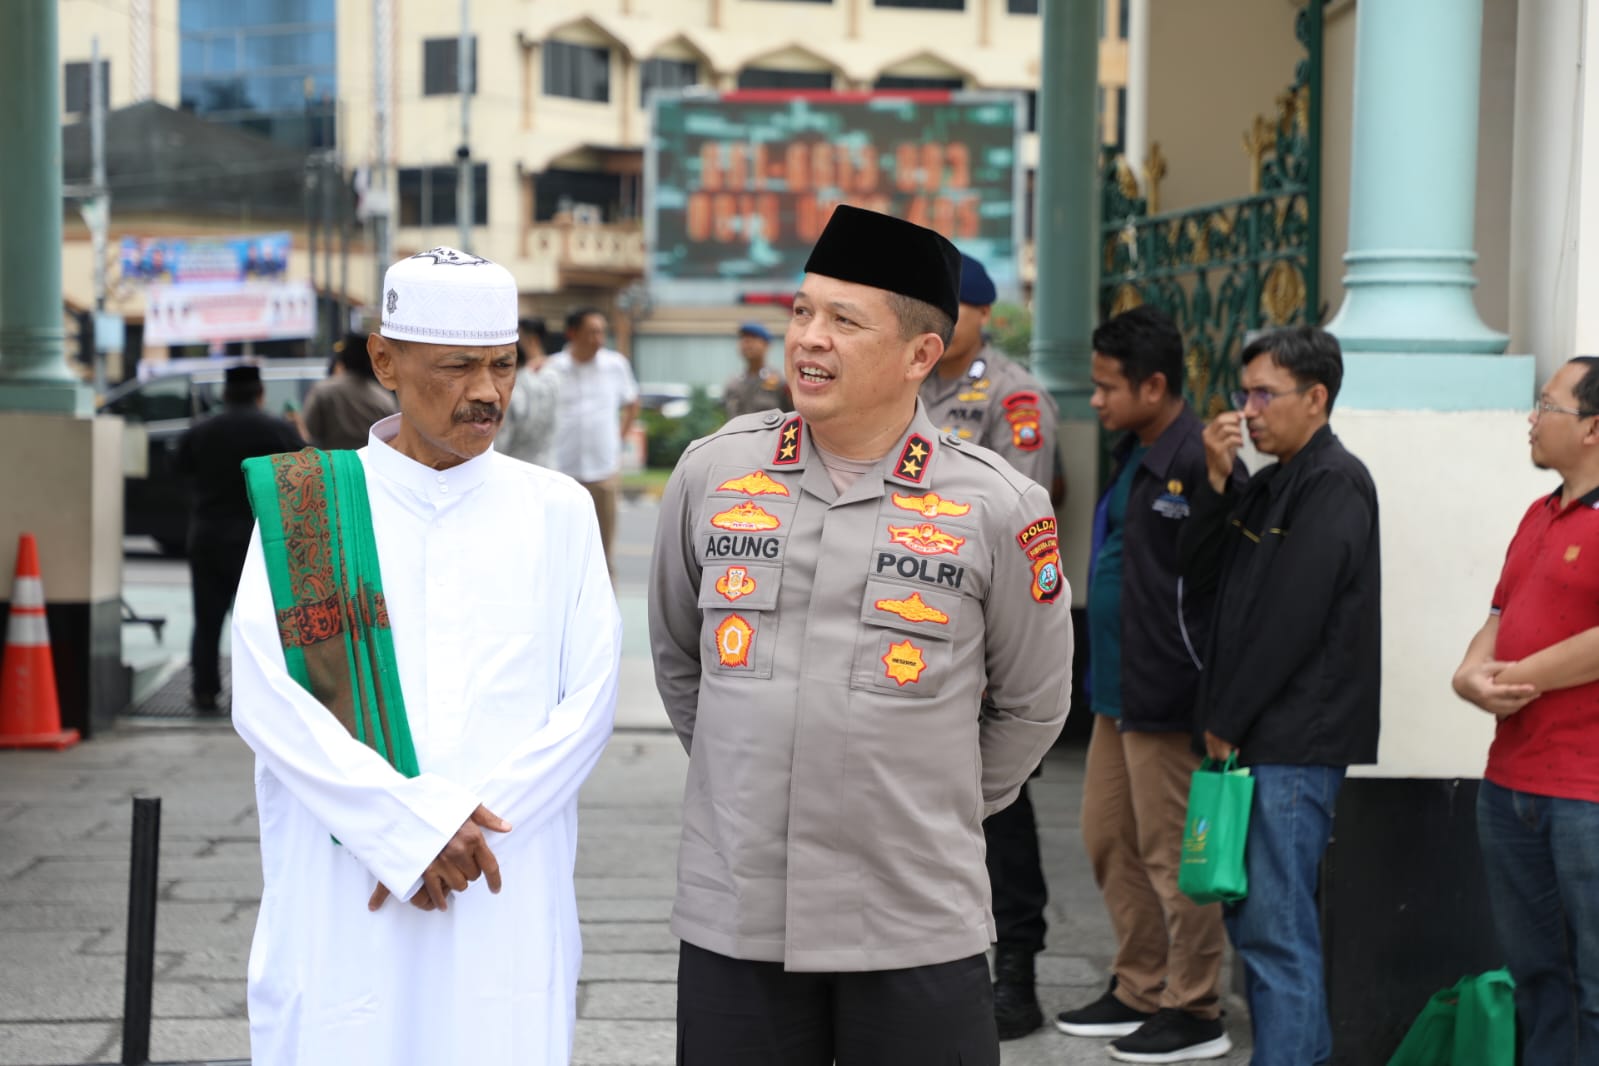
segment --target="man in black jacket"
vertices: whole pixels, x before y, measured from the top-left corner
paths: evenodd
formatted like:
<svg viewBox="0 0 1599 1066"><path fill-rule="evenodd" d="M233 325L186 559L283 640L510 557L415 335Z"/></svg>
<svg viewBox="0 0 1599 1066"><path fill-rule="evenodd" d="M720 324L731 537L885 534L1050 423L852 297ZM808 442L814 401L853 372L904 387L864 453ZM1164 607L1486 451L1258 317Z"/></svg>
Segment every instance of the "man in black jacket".
<svg viewBox="0 0 1599 1066"><path fill-rule="evenodd" d="M1303 1066L1328 1062L1332 1052L1315 895L1321 858L1330 839L1335 803L1347 766L1377 761L1381 657L1380 567L1377 494L1366 467L1343 447L1326 424L1343 376L1337 339L1313 326L1271 331L1245 347L1237 412L1220 413L1203 432L1209 471L1181 540L1182 568L1197 590L1216 585L1216 608L1196 712L1207 754L1220 760L1236 752L1257 782L1245 856L1251 895L1225 912L1229 935L1244 966L1253 1025L1255 1066ZM1258 451L1278 458L1238 491L1227 482L1246 427Z"/></svg>
<svg viewBox="0 0 1599 1066"><path fill-rule="evenodd" d="M1208 599L1188 595L1178 569L1178 538L1191 515L1191 496L1208 477L1201 423L1183 401L1183 340L1172 321L1146 305L1111 318L1093 333L1092 404L1106 430L1123 434L1114 449L1116 468L1096 509L1088 606L1091 706L1095 715L1085 774L1082 829L1085 846L1116 935L1115 986L1093 1003L1059 1014L1056 1027L1073 1036L1115 1038L1110 1054L1133 1061L1184 1061L1224 1056L1232 1047L1220 1019L1220 972L1225 935L1219 906L1198 906L1181 893L1177 883L1189 783L1200 759L1191 749L1194 700L1210 606ZM1243 465L1235 462L1231 487L1240 489L1246 480Z"/></svg>
<svg viewBox="0 0 1599 1066"><path fill-rule="evenodd" d="M238 586L254 524L240 463L246 458L301 449L306 443L289 423L260 409L265 395L259 368L251 364L226 369L221 411L195 424L180 438L175 468L192 478L194 488L188 538L194 620L191 648L192 705L202 713L217 713L220 683L219 645L222 629Z"/></svg>

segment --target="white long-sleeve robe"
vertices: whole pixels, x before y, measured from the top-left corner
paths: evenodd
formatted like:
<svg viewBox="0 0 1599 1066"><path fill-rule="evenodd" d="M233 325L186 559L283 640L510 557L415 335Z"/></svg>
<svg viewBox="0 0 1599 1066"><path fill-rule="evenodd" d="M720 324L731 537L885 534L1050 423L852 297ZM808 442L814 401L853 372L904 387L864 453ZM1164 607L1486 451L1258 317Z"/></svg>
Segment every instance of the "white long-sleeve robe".
<svg viewBox="0 0 1599 1066"><path fill-rule="evenodd" d="M445 472L424 467L384 444L397 430L398 416L376 424L363 459L403 695L422 775L408 781L357 740L286 673L258 533L253 539L233 614L233 724L254 751L265 886L249 963L249 1009L254 1066L394 1066L474 1061L540 1066L569 1062L581 952L573 883L579 786L596 763L612 727L620 649L620 621L588 493L562 475L490 452ZM448 912L423 912L404 902L419 888L421 873L480 802L514 826L506 835L484 831L503 871L504 890L493 896L482 879L450 898ZM376 914L365 906L379 880L397 893Z"/></svg>

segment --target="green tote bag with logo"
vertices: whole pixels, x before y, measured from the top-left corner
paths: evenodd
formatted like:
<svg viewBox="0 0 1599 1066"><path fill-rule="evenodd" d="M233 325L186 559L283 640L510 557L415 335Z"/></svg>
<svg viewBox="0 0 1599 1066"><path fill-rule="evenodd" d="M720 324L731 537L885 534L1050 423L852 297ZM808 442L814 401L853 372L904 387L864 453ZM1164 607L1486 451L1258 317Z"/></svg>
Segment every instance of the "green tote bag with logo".
<svg viewBox="0 0 1599 1066"><path fill-rule="evenodd" d="M1430 999L1389 1061L1388 1066L1514 1066L1516 1061L1517 1025L1514 1002L1514 982L1506 968L1460 979L1455 986L1438 992Z"/></svg>
<svg viewBox="0 0 1599 1066"><path fill-rule="evenodd" d="M1222 764L1208 757L1192 775L1178 882L1180 890L1197 903L1236 902L1247 897L1248 885L1245 852L1255 783L1248 768L1238 768L1236 751Z"/></svg>

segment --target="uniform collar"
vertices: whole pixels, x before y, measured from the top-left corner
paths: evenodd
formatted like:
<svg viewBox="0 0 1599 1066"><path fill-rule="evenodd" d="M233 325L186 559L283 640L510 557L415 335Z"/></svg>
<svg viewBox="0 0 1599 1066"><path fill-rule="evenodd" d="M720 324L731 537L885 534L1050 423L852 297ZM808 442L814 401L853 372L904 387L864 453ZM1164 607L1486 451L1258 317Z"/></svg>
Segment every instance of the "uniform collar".
<svg viewBox="0 0 1599 1066"><path fill-rule="evenodd" d="M396 414L383 419L371 426L366 453L366 466L380 476L437 507L446 505L465 496L487 479L493 449L447 470L434 470L399 452L390 443L398 434L402 415Z"/></svg>
<svg viewBox="0 0 1599 1066"><path fill-rule="evenodd" d="M865 473L841 496L837 495L823 463L815 454L815 445L810 430L798 414L783 416L774 413L767 416L767 423L778 428L774 456L768 469L803 473L801 488L828 501L847 502L880 496L883 482L919 489L932 483L934 466L943 439L928 417L924 404L918 397L914 415L907 429L874 469ZM790 444L795 445L796 457L789 461L783 461Z"/></svg>

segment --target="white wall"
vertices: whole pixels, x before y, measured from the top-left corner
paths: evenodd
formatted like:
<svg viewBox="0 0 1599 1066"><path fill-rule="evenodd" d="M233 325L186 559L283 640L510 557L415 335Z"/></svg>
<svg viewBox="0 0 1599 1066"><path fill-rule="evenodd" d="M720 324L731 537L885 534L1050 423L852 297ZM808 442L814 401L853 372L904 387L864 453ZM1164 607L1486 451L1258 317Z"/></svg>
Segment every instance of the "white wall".
<svg viewBox="0 0 1599 1066"><path fill-rule="evenodd" d="M1383 573L1383 685L1381 763L1355 773L1385 777L1481 777L1493 728L1491 717L1456 698L1450 680L1470 639L1485 620L1509 540L1530 502L1558 486L1557 478L1530 466L1526 413L1506 411L1461 413L1338 411L1333 416L1333 428L1345 445L1368 465L1378 489Z"/></svg>

